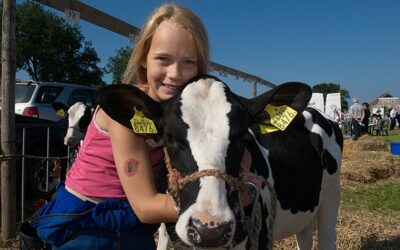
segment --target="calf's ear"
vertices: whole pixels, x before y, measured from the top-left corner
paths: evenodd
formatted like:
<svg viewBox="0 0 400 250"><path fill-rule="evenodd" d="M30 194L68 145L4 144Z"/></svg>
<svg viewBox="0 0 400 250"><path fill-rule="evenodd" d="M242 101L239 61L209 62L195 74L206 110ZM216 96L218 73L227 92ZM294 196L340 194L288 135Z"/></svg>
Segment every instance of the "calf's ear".
<svg viewBox="0 0 400 250"><path fill-rule="evenodd" d="M98 90L95 96L96 101L103 110L113 119L131 130L132 128L131 120L135 113L134 109L142 111L145 116L155 122L157 127L158 122L162 116L163 111L161 105L135 86L126 84L115 84L111 85L108 85Z"/></svg>
<svg viewBox="0 0 400 250"><path fill-rule="evenodd" d="M51 105L54 110L59 117L61 118L59 119L66 118L68 114L68 109L70 108L66 105L60 102L53 102Z"/></svg>
<svg viewBox="0 0 400 250"><path fill-rule="evenodd" d="M52 107L55 111L62 110L66 112L68 112L69 107L66 105L60 102L53 102L51 105Z"/></svg>
<svg viewBox="0 0 400 250"><path fill-rule="evenodd" d="M299 113L303 111L308 104L312 94L311 88L307 85L303 83L297 82L288 82L283 84L279 85L263 94L256 97L248 100L247 105L248 110L250 114L254 121L266 124L270 124L269 123L270 118L268 112L265 111L266 106L269 104L273 106L281 106L286 105L295 110Z"/></svg>

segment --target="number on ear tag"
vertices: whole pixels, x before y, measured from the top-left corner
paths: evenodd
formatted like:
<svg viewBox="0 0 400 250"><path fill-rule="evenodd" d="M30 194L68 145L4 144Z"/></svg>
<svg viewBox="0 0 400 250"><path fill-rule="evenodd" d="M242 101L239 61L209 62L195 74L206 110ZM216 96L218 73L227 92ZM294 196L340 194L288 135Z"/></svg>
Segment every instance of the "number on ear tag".
<svg viewBox="0 0 400 250"><path fill-rule="evenodd" d="M295 117L297 115L297 111L293 109L286 105L278 106L273 106L269 104L268 104L265 109L270 115L271 119L271 124L278 128L279 130L284 131L292 121Z"/></svg>
<svg viewBox="0 0 400 250"><path fill-rule="evenodd" d="M64 118L65 117L65 113L63 109L60 109L56 111L56 115Z"/></svg>
<svg viewBox="0 0 400 250"><path fill-rule="evenodd" d="M153 121L145 116L142 111L138 110L134 106L134 110L135 114L130 121L134 132L138 134L155 134L158 132L156 127Z"/></svg>

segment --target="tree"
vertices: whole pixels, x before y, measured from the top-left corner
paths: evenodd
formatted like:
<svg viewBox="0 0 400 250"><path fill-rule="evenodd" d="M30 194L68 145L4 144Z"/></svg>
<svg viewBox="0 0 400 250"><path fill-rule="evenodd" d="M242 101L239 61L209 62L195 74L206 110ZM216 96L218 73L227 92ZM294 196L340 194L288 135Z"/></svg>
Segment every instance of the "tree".
<svg viewBox="0 0 400 250"><path fill-rule="evenodd" d="M113 78L112 79L113 82L119 82L121 81L127 65L130 55L132 51L132 48L128 46L124 47L123 47L118 50L115 56L109 57L107 62L106 69L105 68L106 73L112 73Z"/></svg>
<svg viewBox="0 0 400 250"><path fill-rule="evenodd" d="M99 57L90 42L85 41L84 37L78 28L70 25L63 19L48 11L46 11L38 4L31 1L26 1L17 6L16 25L16 30L17 70L24 70L35 80L67 82L94 86L105 85L102 80L103 72L97 65L100 61Z"/></svg>
<svg viewBox="0 0 400 250"><path fill-rule="evenodd" d="M345 89L340 87L340 84L330 83L321 83L316 85L312 87L313 92L319 93L323 93L324 99L325 102L327 94L332 93L336 93L340 92L341 96L341 102L342 110L347 110L349 106L348 105L348 101L350 98L350 96L348 90Z"/></svg>

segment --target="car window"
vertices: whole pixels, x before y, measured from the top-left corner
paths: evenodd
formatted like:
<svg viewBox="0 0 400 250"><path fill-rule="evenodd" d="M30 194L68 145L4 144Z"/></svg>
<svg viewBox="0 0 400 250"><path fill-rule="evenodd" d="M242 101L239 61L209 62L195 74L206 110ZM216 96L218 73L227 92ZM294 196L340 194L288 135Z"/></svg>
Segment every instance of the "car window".
<svg viewBox="0 0 400 250"><path fill-rule="evenodd" d="M63 90L63 87L59 86L42 86L39 90L36 100L37 103L44 103L48 104L54 102L55 100Z"/></svg>
<svg viewBox="0 0 400 250"><path fill-rule="evenodd" d="M15 89L15 103L22 103L29 102L35 89L37 85L31 84L16 84Z"/></svg>
<svg viewBox="0 0 400 250"><path fill-rule="evenodd" d="M94 90L86 89L77 89L73 91L72 92L67 102L68 106L71 106L77 102L81 102L90 107L95 107L94 96Z"/></svg>

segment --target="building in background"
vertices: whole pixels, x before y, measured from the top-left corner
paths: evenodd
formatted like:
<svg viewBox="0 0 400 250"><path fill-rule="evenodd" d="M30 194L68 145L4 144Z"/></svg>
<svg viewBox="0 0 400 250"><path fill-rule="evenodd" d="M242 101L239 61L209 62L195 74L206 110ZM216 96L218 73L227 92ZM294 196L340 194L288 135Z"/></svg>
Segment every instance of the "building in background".
<svg viewBox="0 0 400 250"><path fill-rule="evenodd" d="M400 101L399 97L380 97L376 99L370 104L372 113L374 114L379 113L382 115L388 114L387 113L388 111L394 108L398 111L400 111Z"/></svg>

